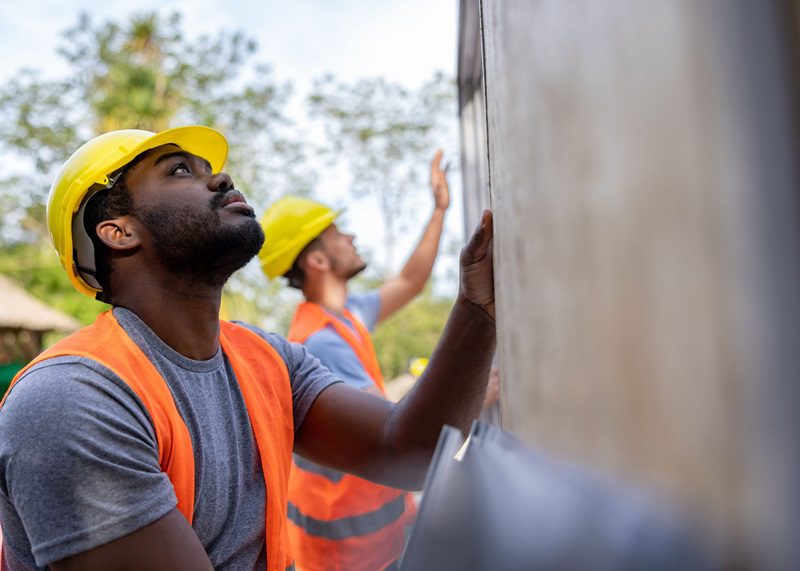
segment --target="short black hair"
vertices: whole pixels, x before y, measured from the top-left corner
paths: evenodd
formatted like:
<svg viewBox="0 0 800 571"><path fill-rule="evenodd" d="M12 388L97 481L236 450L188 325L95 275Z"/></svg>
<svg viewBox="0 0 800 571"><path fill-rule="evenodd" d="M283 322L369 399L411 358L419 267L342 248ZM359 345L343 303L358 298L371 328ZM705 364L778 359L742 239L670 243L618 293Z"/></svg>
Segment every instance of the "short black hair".
<svg viewBox="0 0 800 571"><path fill-rule="evenodd" d="M304 247L295 260L291 268L282 276L288 279L288 285L293 288L302 289L304 285L306 277L304 272L301 267L301 263L306 254L312 251L323 249L323 244L320 238L316 237Z"/></svg>
<svg viewBox="0 0 800 571"><path fill-rule="evenodd" d="M134 207L133 198L127 187L127 178L135 165L143 159L147 152L143 152L128 163L111 188L105 188L97 192L90 197L85 209L83 222L85 230L92 242L94 250L95 266L95 278L103 291L97 294L97 300L109 302L111 294L110 287L110 278L112 270L111 257L111 250L99 237L96 230L98 224L106 220L134 213Z"/></svg>
<svg viewBox="0 0 800 571"><path fill-rule="evenodd" d="M106 220L131 213L133 209L133 200L123 180L118 182L110 189L104 189L94 194L89 200L84 213L84 227L92 242L94 249L95 266L96 270L94 276L103 291L96 297L102 301L107 301L110 296L110 278L112 270L111 259L111 250L99 237L96 230L98 224Z"/></svg>

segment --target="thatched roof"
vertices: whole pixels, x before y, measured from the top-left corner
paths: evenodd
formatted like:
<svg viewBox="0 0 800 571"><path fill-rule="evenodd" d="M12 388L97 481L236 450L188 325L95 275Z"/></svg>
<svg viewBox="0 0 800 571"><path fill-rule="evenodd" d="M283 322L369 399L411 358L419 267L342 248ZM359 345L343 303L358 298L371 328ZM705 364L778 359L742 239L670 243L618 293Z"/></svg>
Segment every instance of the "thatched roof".
<svg viewBox="0 0 800 571"><path fill-rule="evenodd" d="M34 331L48 331L52 330L65 331L72 331L80 327L79 323L69 316L59 311L49 307L29 294L17 284L4 276L0 276L0 328L7 328L24 329Z"/></svg>

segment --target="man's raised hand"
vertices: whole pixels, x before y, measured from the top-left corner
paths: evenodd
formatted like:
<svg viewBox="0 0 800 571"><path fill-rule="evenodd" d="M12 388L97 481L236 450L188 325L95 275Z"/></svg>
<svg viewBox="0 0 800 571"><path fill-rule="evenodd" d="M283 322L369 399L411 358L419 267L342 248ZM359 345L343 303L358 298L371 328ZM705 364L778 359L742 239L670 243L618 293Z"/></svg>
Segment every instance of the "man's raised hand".
<svg viewBox="0 0 800 571"><path fill-rule="evenodd" d="M447 178L447 168L441 169L441 162L443 155L442 149L438 149L435 154L431 164L430 184L434 199L436 209L444 211L449 207L450 199L449 188Z"/></svg>

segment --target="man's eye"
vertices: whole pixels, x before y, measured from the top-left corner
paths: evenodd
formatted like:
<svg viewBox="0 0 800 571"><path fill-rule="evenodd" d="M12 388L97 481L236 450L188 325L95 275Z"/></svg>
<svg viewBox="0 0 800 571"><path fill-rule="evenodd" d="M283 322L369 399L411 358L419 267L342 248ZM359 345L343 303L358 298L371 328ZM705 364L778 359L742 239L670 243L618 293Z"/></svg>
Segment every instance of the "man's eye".
<svg viewBox="0 0 800 571"><path fill-rule="evenodd" d="M191 172L188 166L184 163L177 163L170 171L169 175L180 174L190 174Z"/></svg>

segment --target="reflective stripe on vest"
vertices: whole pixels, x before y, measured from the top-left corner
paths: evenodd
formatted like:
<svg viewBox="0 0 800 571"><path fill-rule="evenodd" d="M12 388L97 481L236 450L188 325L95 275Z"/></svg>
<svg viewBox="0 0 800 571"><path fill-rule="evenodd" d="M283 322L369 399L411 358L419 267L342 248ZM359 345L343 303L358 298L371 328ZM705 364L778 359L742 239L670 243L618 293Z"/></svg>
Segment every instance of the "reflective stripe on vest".
<svg viewBox="0 0 800 571"><path fill-rule="evenodd" d="M262 466L266 489L265 525L266 529L267 567L268 571L283 571L292 567L286 519L288 481L294 433L291 388L286 364L270 344L248 329L228 322L220 322L220 344L232 367L243 397L255 438ZM195 483L195 470L193 450L188 429L178 411L167 383L141 350L118 323L111 311L98 315L95 322L61 341L40 355L15 376L6 396L29 368L43 360L66 355L90 358L111 370L131 388L142 402L152 421L158 447L159 463L174 487L179 509L190 523L193 518Z"/></svg>
<svg viewBox="0 0 800 571"><path fill-rule="evenodd" d="M317 465L295 455L289 486L289 503L290 538L297 565L305 571L372 571L384 569L398 559L404 547L405 529L415 514L413 500L410 494ZM354 326L356 333L317 304L307 302L300 305L294 317L287 337L290 341L302 343L315 333L329 325L350 346L381 394L385 394L382 375L368 330L351 312L345 310L344 315Z"/></svg>
<svg viewBox="0 0 800 571"><path fill-rule="evenodd" d="M377 510L360 515L341 518L333 520L319 520L302 514L294 504L289 503L288 516L293 523L301 527L310 535L327 539L338 540L361 536L376 532L388 525L394 523L405 513L405 499L402 495L382 506Z"/></svg>

